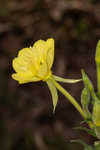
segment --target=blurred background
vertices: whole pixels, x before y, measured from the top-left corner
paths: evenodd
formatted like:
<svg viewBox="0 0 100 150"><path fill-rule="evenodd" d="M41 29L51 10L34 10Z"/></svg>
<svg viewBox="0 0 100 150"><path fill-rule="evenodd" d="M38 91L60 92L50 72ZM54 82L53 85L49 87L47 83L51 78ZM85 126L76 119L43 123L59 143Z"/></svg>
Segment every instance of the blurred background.
<svg viewBox="0 0 100 150"><path fill-rule="evenodd" d="M90 136L87 135L87 133L74 130L73 127L79 126L82 119L79 113L75 109L67 100L63 95L59 93L59 100L56 109L55 114L53 114L53 109L51 97L49 90L46 84L42 82L31 83L20 85L15 81L11 78L11 74L14 72L12 66L12 59L17 55L18 51L24 47L27 47L31 45L36 41L40 39L46 40L46 39L51 37L55 39L55 59L53 67L53 73L59 76L66 78L72 78L77 79L81 78L81 69L84 68L87 73L90 77L94 84L96 89L96 68L94 59L96 46L97 42L100 38L100 0L0 0L0 149L3 150L74 150L83 150L82 146L78 144L70 143L70 140L82 138L90 144L92 144L94 139ZM75 84L62 84L63 87L76 98L80 104L80 96L83 86L82 82Z"/></svg>

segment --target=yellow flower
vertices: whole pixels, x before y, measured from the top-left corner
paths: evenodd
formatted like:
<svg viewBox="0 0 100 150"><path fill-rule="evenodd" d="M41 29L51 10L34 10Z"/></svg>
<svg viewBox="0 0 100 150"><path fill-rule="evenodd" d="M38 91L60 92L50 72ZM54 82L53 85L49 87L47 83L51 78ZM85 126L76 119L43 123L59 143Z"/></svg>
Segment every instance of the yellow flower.
<svg viewBox="0 0 100 150"><path fill-rule="evenodd" d="M32 47L27 48L23 48L23 49L19 51L18 56L19 57L14 58L12 64L14 69L16 73L14 73L12 74L12 78L16 80L21 84L25 83L38 81L42 80L45 81L50 77L52 73L51 72L51 68L53 63L54 57L54 40L51 38L46 41L42 40L37 41Z"/></svg>
<svg viewBox="0 0 100 150"><path fill-rule="evenodd" d="M61 86L57 83L56 82L56 81L60 82L71 83L75 83L80 81L81 80L66 79L56 76L52 74L51 68L53 64L54 56L54 39L51 38L46 41L42 40L37 41L33 46L28 48L24 48L21 50L19 52L17 57L13 59L13 60L12 64L15 71L16 72L12 74L12 78L16 80L21 84L31 82L39 81L41 80L46 82L50 90L52 96L53 106L53 110L54 112L58 101L58 96L57 89L61 91L63 93L69 98L73 105L79 105L75 103L74 101L69 94L65 94L65 92ZM78 106L75 107L82 113L81 110L81 108ZM79 109L77 108L79 107ZM84 117L84 114L83 115Z"/></svg>

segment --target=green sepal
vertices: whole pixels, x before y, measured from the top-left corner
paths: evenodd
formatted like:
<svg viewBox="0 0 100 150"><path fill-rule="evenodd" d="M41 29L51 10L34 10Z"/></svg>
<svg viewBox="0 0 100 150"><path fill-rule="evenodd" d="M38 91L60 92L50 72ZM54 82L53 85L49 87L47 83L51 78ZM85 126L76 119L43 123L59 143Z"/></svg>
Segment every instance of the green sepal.
<svg viewBox="0 0 100 150"><path fill-rule="evenodd" d="M100 101L95 101L93 107L92 119L94 123L94 125L100 127Z"/></svg>
<svg viewBox="0 0 100 150"><path fill-rule="evenodd" d="M66 83L76 83L82 81L82 79L67 79L53 75L53 77L56 81Z"/></svg>
<svg viewBox="0 0 100 150"><path fill-rule="evenodd" d="M95 101L93 107L92 119L94 124L94 128L97 138L100 139L100 101Z"/></svg>
<svg viewBox="0 0 100 150"><path fill-rule="evenodd" d="M90 93L93 93L94 92L94 88L92 84L92 83L87 75L83 69L82 69L81 73L82 71L82 77L84 84L85 87L89 89Z"/></svg>
<svg viewBox="0 0 100 150"><path fill-rule="evenodd" d="M95 150L93 147L87 144L82 140L73 140L70 142L74 142L79 143L84 146L85 149L83 150Z"/></svg>
<svg viewBox="0 0 100 150"><path fill-rule="evenodd" d="M100 97L100 39L97 44L96 51L95 59L97 70L97 81L98 93L99 99Z"/></svg>
<svg viewBox="0 0 100 150"><path fill-rule="evenodd" d="M88 109L88 106L90 102L90 93L88 89L88 88L85 87L82 91L81 97L81 101L82 107L87 117L87 118L91 118L91 114Z"/></svg>
<svg viewBox="0 0 100 150"><path fill-rule="evenodd" d="M100 64L100 39L97 44L96 51L95 60L97 65Z"/></svg>
<svg viewBox="0 0 100 150"><path fill-rule="evenodd" d="M49 79L46 81L49 88L52 96L53 108L53 112L55 112L55 110L58 100L58 93L56 88L52 81Z"/></svg>

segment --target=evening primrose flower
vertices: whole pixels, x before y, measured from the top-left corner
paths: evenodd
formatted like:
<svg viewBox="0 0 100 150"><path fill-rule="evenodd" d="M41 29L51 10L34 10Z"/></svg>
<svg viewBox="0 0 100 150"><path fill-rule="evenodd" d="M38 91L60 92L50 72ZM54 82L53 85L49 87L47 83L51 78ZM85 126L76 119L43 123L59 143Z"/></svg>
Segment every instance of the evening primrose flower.
<svg viewBox="0 0 100 150"><path fill-rule="evenodd" d="M21 84L31 82L43 80L43 81L48 79L51 74L51 68L53 63L54 57L54 40L52 39L48 39L47 41L41 40L37 41L32 47L27 48L23 48L23 49L19 51L18 56L19 57L14 58L13 62L12 64L14 69L16 73L12 74L12 78L18 81L20 85Z"/></svg>
<svg viewBox="0 0 100 150"><path fill-rule="evenodd" d="M66 95L65 92L60 86L56 81L60 82L71 83L75 83L81 81L79 80L66 79L53 75L51 69L53 64L54 58L54 40L53 38L49 38L47 41L41 40L38 41L34 43L34 45L28 48L23 48L23 49L19 51L18 56L13 59L12 65L15 71L16 72L12 74L12 78L18 81L20 85L21 84L31 82L41 81L45 81L47 84L50 90L52 97L52 98L54 109L55 110L57 104L58 98L58 96L57 89L61 91L70 101L73 105L77 105L76 108L78 109L78 106L81 114L84 115L79 105L76 104L75 100L67 93ZM64 91L64 93L62 92Z"/></svg>

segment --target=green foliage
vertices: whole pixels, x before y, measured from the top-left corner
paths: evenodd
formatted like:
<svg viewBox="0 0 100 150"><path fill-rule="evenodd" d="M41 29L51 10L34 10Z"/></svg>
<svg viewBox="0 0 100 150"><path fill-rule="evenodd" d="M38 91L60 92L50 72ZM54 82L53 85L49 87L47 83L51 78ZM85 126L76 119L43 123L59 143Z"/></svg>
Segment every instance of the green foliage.
<svg viewBox="0 0 100 150"><path fill-rule="evenodd" d="M95 60L97 68L97 80L98 90L97 94L95 93L94 88L92 83L87 75L83 69L82 72L82 77L84 85L84 88L81 95L81 101L82 107L84 111L85 112L87 117L89 117L91 115L88 109L88 106L90 102L91 96L93 100L92 106L93 104L92 111L92 118L91 118L93 123L92 126L93 124L91 131L95 132L94 136L95 134L97 138L100 139L100 40L97 45L96 50ZM95 150L100 150L100 142L99 144L95 144ZM89 133L87 129L87 131L90 135L91 133L90 131ZM87 150L87 148L84 149ZM83 129L82 127L81 129Z"/></svg>
<svg viewBox="0 0 100 150"><path fill-rule="evenodd" d="M97 44L96 51L95 60L97 65L100 64L100 39Z"/></svg>
<svg viewBox="0 0 100 150"><path fill-rule="evenodd" d="M92 117L93 121L96 126L100 126L100 101L95 101L93 107L93 112Z"/></svg>
<svg viewBox="0 0 100 150"><path fill-rule="evenodd" d="M85 87L82 91L81 97L81 101L82 107L87 117L87 118L91 118L91 113L89 111L88 106L90 102L90 95L89 90Z"/></svg>
<svg viewBox="0 0 100 150"><path fill-rule="evenodd" d="M100 99L100 39L98 43L97 42L96 52L95 59L97 70L97 83L98 89L98 93L97 93Z"/></svg>

